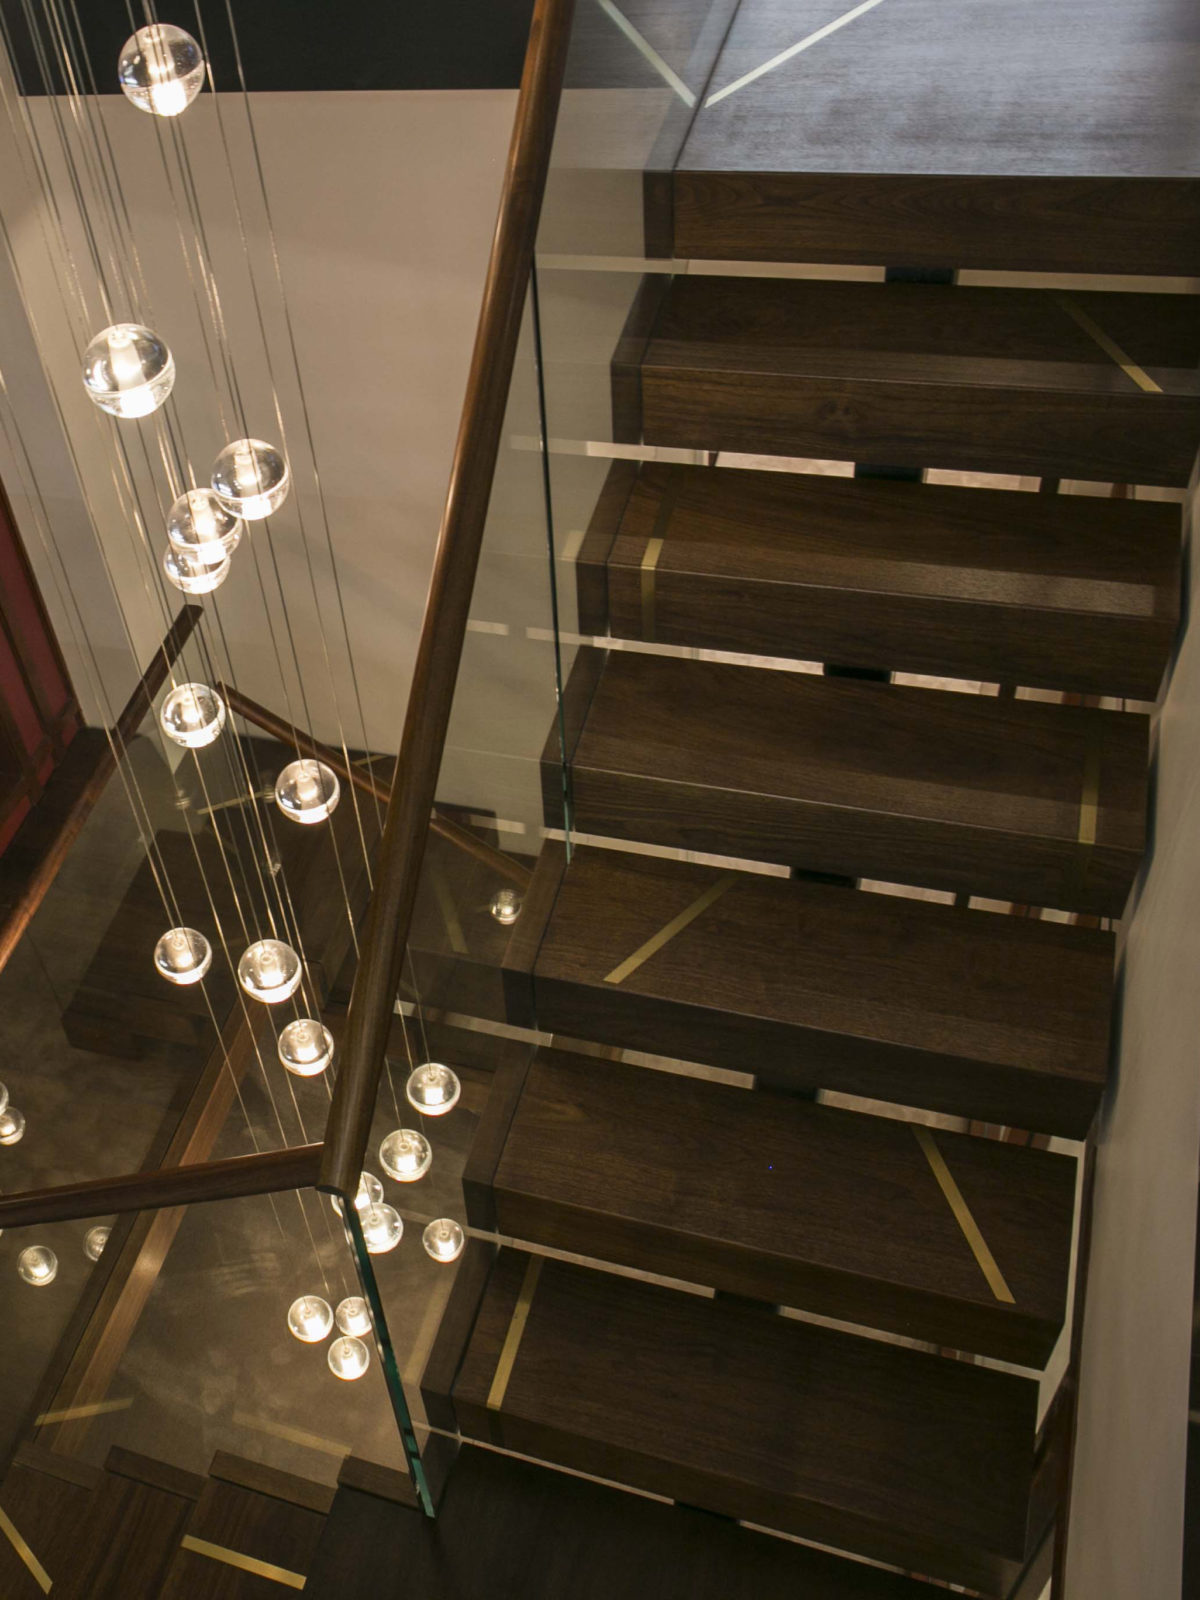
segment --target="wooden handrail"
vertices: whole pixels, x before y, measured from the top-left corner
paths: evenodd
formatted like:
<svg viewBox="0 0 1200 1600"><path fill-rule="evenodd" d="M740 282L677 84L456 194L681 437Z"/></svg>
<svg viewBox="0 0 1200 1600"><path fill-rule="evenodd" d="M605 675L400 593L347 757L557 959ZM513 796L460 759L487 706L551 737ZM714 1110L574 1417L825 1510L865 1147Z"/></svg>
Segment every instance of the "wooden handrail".
<svg viewBox="0 0 1200 1600"><path fill-rule="evenodd" d="M386 806L390 803L392 787L383 784L372 774L347 762L340 754L248 697L231 685L220 683L216 686L231 710L269 733L277 740L330 767L339 777ZM513 882L526 887L533 876L530 869L434 809L429 826L437 833Z"/></svg>
<svg viewBox="0 0 1200 1600"><path fill-rule="evenodd" d="M536 0L464 405L425 610L398 761L403 776L389 802L376 879L350 1004L342 1066L329 1115L320 1187L355 1193L366 1149L423 858L460 661L533 259L535 241L564 77L574 0Z"/></svg>
<svg viewBox="0 0 1200 1600"><path fill-rule="evenodd" d="M90 1181L0 1197L0 1229L23 1227L314 1187L317 1178L323 1146L312 1144L288 1149Z"/></svg>
<svg viewBox="0 0 1200 1600"><path fill-rule="evenodd" d="M112 729L88 777L73 800L52 841L23 886L19 896L0 923L0 967L2 971L52 885L74 841L78 837L134 735L202 614L200 606L185 605L159 646Z"/></svg>

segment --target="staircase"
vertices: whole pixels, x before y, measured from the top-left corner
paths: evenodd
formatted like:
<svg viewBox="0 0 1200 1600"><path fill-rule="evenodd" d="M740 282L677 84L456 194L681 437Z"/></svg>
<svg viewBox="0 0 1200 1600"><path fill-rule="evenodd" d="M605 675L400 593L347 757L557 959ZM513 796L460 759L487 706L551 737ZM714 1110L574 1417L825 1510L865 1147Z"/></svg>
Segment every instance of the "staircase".
<svg viewBox="0 0 1200 1600"><path fill-rule="evenodd" d="M1150 716L1179 622L1179 508L1130 497L1126 485L1185 486L1200 442L1200 321L1193 296L726 274L645 277L612 364L613 436L647 457L615 461L578 554L579 632L615 647L580 647L564 695L570 806L563 806L557 725L543 755L545 824L583 842L546 841L489 999L477 1011L554 1037L499 1070L464 1177L472 1239L422 1385L430 1421L452 1433L726 1518L834 1549L820 1594L929 1593L929 1580L993 1597L1036 1600L1050 1578L1070 1450L1072 1384L1039 1420L1039 1379L1068 1323L1081 1148L1050 1148L1051 1138L1088 1141L1109 1079L1114 933L1146 851ZM1194 271L1194 247L1148 210L1139 239L1106 261L1116 235L1105 206L1140 216L1144 198L1131 184L881 178L684 169L648 188L648 255L779 262L969 263L1041 270ZM1039 478L1042 493L922 481L926 470ZM444 993L482 993L477 978L442 943ZM853 253L877 202L888 254ZM707 454L709 466L656 462L655 446ZM812 460L846 462L845 476L802 470ZM1066 479L1105 486L1092 495L1057 493Z"/></svg>

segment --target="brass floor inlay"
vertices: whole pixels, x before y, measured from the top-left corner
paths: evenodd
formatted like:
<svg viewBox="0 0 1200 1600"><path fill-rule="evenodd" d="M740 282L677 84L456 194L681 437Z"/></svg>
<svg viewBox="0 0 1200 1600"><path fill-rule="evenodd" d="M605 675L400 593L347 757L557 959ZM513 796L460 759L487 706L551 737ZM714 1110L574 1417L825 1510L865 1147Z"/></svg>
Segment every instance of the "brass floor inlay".
<svg viewBox="0 0 1200 1600"><path fill-rule="evenodd" d="M1015 1300L982 1234L929 1129L923 1126L913 1124L914 1132L919 1143L982 1272L995 1298L1003 1303L1014 1304Z"/></svg>
<svg viewBox="0 0 1200 1600"><path fill-rule="evenodd" d="M50 1593L52 1582L48 1574L6 1513L0 1508L0 1528L20 1559L29 1571L43 1593Z"/></svg>
<svg viewBox="0 0 1200 1600"><path fill-rule="evenodd" d="M693 902L604 977L605 983L620 984L675 937L710 906L737 881L739 873L729 872L724 874Z"/></svg>
<svg viewBox="0 0 1200 1600"><path fill-rule="evenodd" d="M187 1534L181 1541L181 1548L232 1567L270 1580L294 1589L303 1590L306 1584L306 1576Z"/></svg>

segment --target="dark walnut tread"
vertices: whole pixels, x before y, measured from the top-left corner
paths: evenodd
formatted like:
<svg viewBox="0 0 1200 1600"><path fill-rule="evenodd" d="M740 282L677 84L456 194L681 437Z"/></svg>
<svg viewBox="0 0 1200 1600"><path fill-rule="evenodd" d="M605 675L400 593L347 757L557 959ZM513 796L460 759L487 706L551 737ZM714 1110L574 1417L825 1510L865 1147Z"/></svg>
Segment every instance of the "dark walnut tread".
<svg viewBox="0 0 1200 1600"><path fill-rule="evenodd" d="M490 1206L468 1191L468 1220L506 1236L1029 1366L1046 1364L1064 1322L1077 1167L1070 1157L815 1104L765 1090L757 1092L543 1048L524 1072L498 1078L478 1138L487 1147L492 1122L508 1125L490 1180ZM934 1146L978 1227L999 1277L987 1277L932 1168L926 1144Z"/></svg>
<svg viewBox="0 0 1200 1600"><path fill-rule="evenodd" d="M1082 1138L1092 1122L1107 1076L1114 941L1109 933L810 882L732 873L724 892L633 971L620 973L623 964L725 877L713 867L578 846L555 902L532 972L532 1009L541 1030L749 1073L766 1086L829 1088L991 1122ZM538 870L552 877L562 870L562 846L547 844Z"/></svg>
<svg viewBox="0 0 1200 1600"><path fill-rule="evenodd" d="M1111 273L1190 276L1200 270L1200 182L1196 178L1039 175L1022 176L904 172L878 173L679 169L671 176L673 254L680 258L811 262L1005 269L1045 272L1095 272L1099 262Z"/></svg>
<svg viewBox="0 0 1200 1600"><path fill-rule="evenodd" d="M640 415L643 438L653 445L1096 480L1183 486L1188 482L1200 429L1200 319L1192 296L1073 292L1065 299L1102 331L1160 392L1146 392L1070 314L1061 296L1048 291L778 279L755 280L684 275L673 280L656 318L639 368L615 364L623 417ZM631 373L640 373L640 397L626 395Z"/></svg>
<svg viewBox="0 0 1200 1600"><path fill-rule="evenodd" d="M583 632L645 641L1149 700L1156 696L1178 623L1180 588L1180 517L1174 505L782 473L644 464L628 496L613 505L607 548L591 538L581 553L593 558L580 585Z"/></svg>
<svg viewBox="0 0 1200 1600"><path fill-rule="evenodd" d="M593 695L572 762L573 822L583 833L1071 910L1120 915L1144 850L1149 722L1145 715L646 654L612 650ZM561 828L563 816L553 729L543 770L546 820ZM594 652L581 650L572 674L590 674Z"/></svg>
<svg viewBox="0 0 1200 1600"><path fill-rule="evenodd" d="M342 1485L330 1516L304 1593L313 1600L372 1600L393 1592L397 1574L403 1574L404 1591L428 1600L679 1600L849 1600L937 1600L941 1592L909 1578L766 1535L692 1509L666 1504L467 1444L461 1450L434 1523L418 1512Z"/></svg>
<svg viewBox="0 0 1200 1600"><path fill-rule="evenodd" d="M161 1600L195 1600L203 1596L232 1600L299 1588L314 1557L333 1495L306 1481L224 1457L239 1478L210 1476L187 1523L184 1538L202 1547L181 1541L158 1595ZM290 1575L287 1581L251 1572L208 1551L205 1546ZM219 1456L213 1472L224 1470Z"/></svg>
<svg viewBox="0 0 1200 1600"><path fill-rule="evenodd" d="M725 1302L506 1248L496 1256L448 1397L463 1435L698 1506L994 1593L1004 1593L1027 1555L1038 1385L1029 1379L775 1315L770 1309ZM509 1334L519 1300L527 1313L519 1339Z"/></svg>

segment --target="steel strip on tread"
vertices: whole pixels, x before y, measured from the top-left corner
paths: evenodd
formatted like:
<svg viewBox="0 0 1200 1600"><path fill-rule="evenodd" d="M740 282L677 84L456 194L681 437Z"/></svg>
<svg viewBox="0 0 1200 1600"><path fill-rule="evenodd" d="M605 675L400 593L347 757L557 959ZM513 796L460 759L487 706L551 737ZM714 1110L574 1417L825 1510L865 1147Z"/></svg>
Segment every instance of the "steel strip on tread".
<svg viewBox="0 0 1200 1600"><path fill-rule="evenodd" d="M914 1133L984 1276L995 1298L1004 1303L1015 1304L1015 1299L929 1129L919 1125L914 1125Z"/></svg>
<svg viewBox="0 0 1200 1600"><path fill-rule="evenodd" d="M692 903L604 977L604 982L614 984L621 983L676 936L735 883L739 875L735 871L724 874Z"/></svg>
<svg viewBox="0 0 1200 1600"><path fill-rule="evenodd" d="M49 1593L52 1587L52 1581L45 1569L5 1512L0 1507L0 1529L43 1593Z"/></svg>
<svg viewBox="0 0 1200 1600"><path fill-rule="evenodd" d="M182 1549L301 1591L306 1585L306 1576L190 1535L185 1535L181 1542Z"/></svg>
<svg viewBox="0 0 1200 1600"><path fill-rule="evenodd" d="M497 1411L501 1408L525 1329L544 1260L540 1255L529 1259L520 1292L497 1364L486 1402L488 1411Z"/></svg>

